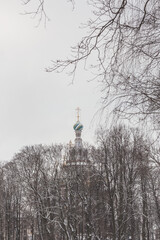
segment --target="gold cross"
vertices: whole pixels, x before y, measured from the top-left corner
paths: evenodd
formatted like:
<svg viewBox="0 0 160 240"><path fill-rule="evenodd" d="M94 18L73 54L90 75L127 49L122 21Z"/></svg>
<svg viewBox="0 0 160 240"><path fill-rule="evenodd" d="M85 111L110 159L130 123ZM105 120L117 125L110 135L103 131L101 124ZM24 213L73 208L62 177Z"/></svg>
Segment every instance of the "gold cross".
<svg viewBox="0 0 160 240"><path fill-rule="evenodd" d="M81 110L78 106L76 110L77 112L77 121L79 121L80 115L80 110Z"/></svg>

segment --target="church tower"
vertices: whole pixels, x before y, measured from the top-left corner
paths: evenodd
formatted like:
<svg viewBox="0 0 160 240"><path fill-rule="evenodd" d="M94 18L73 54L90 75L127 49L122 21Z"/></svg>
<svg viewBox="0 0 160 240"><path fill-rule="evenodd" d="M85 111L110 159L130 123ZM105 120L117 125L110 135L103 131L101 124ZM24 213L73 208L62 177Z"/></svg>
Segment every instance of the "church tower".
<svg viewBox="0 0 160 240"><path fill-rule="evenodd" d="M80 121L80 110L81 109L77 108L77 120L73 127L73 128L75 132L75 143L73 146L71 143L69 144L68 155L66 163L66 165L78 166L82 166L87 165L88 159L87 149L84 148L81 136L83 128L83 126Z"/></svg>
<svg viewBox="0 0 160 240"><path fill-rule="evenodd" d="M79 114L80 112L80 108L75 109L77 110L77 121L74 125L73 128L75 131L76 138L75 139L75 148L79 149L82 148L83 148L82 140L81 135L82 129L83 131L83 126L80 122L79 120L80 116Z"/></svg>

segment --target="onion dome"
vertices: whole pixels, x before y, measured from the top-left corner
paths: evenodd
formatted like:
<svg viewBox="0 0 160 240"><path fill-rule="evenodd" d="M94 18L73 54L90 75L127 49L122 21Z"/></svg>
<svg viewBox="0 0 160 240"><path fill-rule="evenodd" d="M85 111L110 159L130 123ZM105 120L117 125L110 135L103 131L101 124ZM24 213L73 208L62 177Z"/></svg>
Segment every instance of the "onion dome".
<svg viewBox="0 0 160 240"><path fill-rule="evenodd" d="M83 130L83 126L78 120L74 125L73 127L75 131L77 130L82 131Z"/></svg>

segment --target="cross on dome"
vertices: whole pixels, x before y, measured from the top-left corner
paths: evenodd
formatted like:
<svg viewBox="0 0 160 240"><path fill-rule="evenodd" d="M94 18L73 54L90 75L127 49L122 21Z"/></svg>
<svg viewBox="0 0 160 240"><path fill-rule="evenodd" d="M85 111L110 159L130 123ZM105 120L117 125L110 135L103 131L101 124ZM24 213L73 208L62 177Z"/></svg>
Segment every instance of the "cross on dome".
<svg viewBox="0 0 160 240"><path fill-rule="evenodd" d="M80 110L81 110L78 106L76 110L77 112L77 121L74 125L73 127L75 131L82 131L83 129L83 125L81 124L79 120L80 118Z"/></svg>
<svg viewBox="0 0 160 240"><path fill-rule="evenodd" d="M80 117L80 113L81 109L78 107L76 108L77 114L77 121L79 122Z"/></svg>

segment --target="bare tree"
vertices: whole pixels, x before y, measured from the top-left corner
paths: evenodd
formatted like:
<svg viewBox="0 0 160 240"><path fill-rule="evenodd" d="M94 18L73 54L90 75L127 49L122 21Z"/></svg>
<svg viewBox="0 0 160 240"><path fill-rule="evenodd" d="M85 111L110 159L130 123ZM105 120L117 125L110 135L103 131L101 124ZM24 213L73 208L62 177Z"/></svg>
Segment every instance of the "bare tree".
<svg viewBox="0 0 160 240"><path fill-rule="evenodd" d="M1 239L11 239L16 240L14 239L20 240L24 236L23 233L23 228L21 218L21 214L23 213L22 194L22 190L21 186L18 181L16 164L13 162L9 162L2 167L1 184L1 201L0 207L1 211L1 230L0 228L1 235Z"/></svg>
<svg viewBox="0 0 160 240"><path fill-rule="evenodd" d="M100 175L106 187L107 197L105 204L109 206L110 212L109 219L110 227L108 232L112 239L128 239L129 235L133 240L139 239L148 240L154 238L159 230L158 223L159 205L159 201L157 185L159 181L156 174L154 180L154 185L151 176L153 171L158 171L157 165L153 167L150 163L150 149L149 142L137 131L129 129L120 126L108 131L102 130L98 133L99 151L98 149L99 160L101 163L101 169Z"/></svg>
<svg viewBox="0 0 160 240"><path fill-rule="evenodd" d="M22 4L26 7L24 8L27 9L28 6L28 10L26 10L25 9L24 15L29 15L33 18L39 19L38 20L37 27L42 21L44 24L45 27L47 23L50 20L48 15L47 13L46 6L46 2L48 1L44 0L35 0L37 1L29 0L21 0ZM74 8L74 0L67 0L72 3L72 4Z"/></svg>
<svg viewBox="0 0 160 240"><path fill-rule="evenodd" d="M87 20L86 27L89 33L76 46L72 48L72 57L65 60L52 61L53 65L46 70L49 72L56 71L60 72L69 68L71 73L74 75L79 63L83 61L87 69L91 69L94 73L95 77L102 81L103 96L105 108L109 103L116 102L114 112L129 116L137 115L141 118L150 118L159 125L160 103L160 75L159 71L160 65L160 17L160 0L88 0L89 5L93 11L92 19ZM35 14L41 13L45 15L44 8L44 0L39 2L38 9ZM31 0L26 2L27 5Z"/></svg>
<svg viewBox="0 0 160 240"><path fill-rule="evenodd" d="M25 147L22 151L15 155L14 160L17 164L19 179L24 190L23 194L25 199L26 209L31 209L31 215L35 223L35 228L33 229L38 239L43 240L55 239L55 235L54 231L55 225L54 217L56 201L55 191L57 175L58 167L60 161L61 155L61 146L57 146L57 145L49 147L39 145L35 146Z"/></svg>
<svg viewBox="0 0 160 240"><path fill-rule="evenodd" d="M22 4L27 6L31 6L32 10L28 10L28 11L25 10L24 14L27 15L31 15L34 19L35 17L38 18L38 24L39 26L40 22L44 20L44 24L46 25L46 23L49 19L46 12L45 8L44 4L45 6L45 0L38 0L36 1L36 5L32 5L33 1L31 0L21 0Z"/></svg>
<svg viewBox="0 0 160 240"><path fill-rule="evenodd" d="M140 239L144 240L159 239L160 213L160 196L159 185L160 181L159 162L153 158L154 152L149 143L138 130L130 129L123 126L116 126L110 130L100 129L97 134L97 146L88 146L85 148L76 150L73 146L67 146L65 162L63 163L61 157L62 145L45 146L40 145L25 147L18 153L14 156L13 160L0 168L0 236L2 240L6 239L19 240L26 239L28 232L29 232L31 239L40 240L80 240L84 239L91 240L108 239L117 240L126 240L130 237L134 240ZM85 158L77 158L77 154L82 157ZM155 150L157 156L158 150Z"/></svg>
<svg viewBox="0 0 160 240"><path fill-rule="evenodd" d="M4 233L5 225L4 223L5 215L4 211L5 213L5 208L4 193L4 172L2 166L0 166L0 239L3 239L4 237Z"/></svg>

